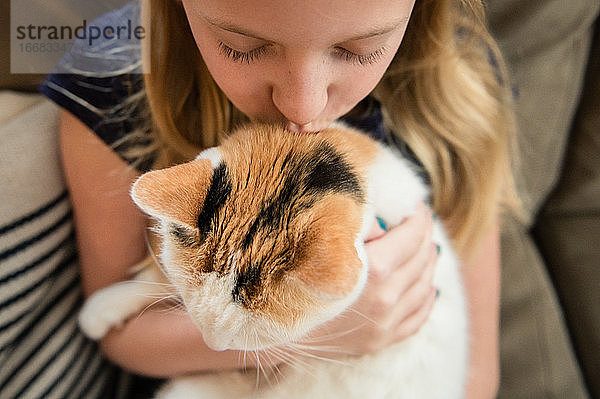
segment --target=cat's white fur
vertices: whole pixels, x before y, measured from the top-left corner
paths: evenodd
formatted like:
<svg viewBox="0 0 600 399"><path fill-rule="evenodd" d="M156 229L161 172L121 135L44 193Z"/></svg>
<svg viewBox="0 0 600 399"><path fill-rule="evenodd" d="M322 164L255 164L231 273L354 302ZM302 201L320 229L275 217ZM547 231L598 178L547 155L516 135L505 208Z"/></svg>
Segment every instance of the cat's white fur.
<svg viewBox="0 0 600 399"><path fill-rule="evenodd" d="M339 362L305 358L296 366L283 364L274 375L264 374L258 387L255 373L240 371L174 378L161 389L157 397L172 399L204 398L221 399L262 398L266 399L335 398L384 398L445 399L462 397L467 370L467 312L458 263L447 237L439 221L435 221L433 240L442 247L436 267L434 283L441 293L428 320L418 333L398 344L371 355L344 358ZM399 224L405 217L413 213L418 202L427 199L428 190L407 161L381 145L380 151L369 171L368 203L364 210L363 226L356 240L357 253L364 265L359 283L351 295L334 303L321 319L299 328L297 336L280 335L276 325L259 320L249 323L247 313L231 301L232 280L208 277L198 294L185 300L188 309L202 309L194 315L208 345L216 349L237 348L253 348L252 342L247 342L240 329L252 328L266 336L275 336L279 340L295 341L316 325L339 314L355 300L366 283L368 264L363 242L368 233L375 215L381 217L391 226ZM104 289L96 293L86 302L79 319L81 327L86 334L95 339L101 338L111 327L138 313L158 296L161 288L155 285L125 282ZM198 158L210 159L214 169L222 161L217 147L201 153ZM171 249L168 244L161 251L162 264L168 264Z"/></svg>

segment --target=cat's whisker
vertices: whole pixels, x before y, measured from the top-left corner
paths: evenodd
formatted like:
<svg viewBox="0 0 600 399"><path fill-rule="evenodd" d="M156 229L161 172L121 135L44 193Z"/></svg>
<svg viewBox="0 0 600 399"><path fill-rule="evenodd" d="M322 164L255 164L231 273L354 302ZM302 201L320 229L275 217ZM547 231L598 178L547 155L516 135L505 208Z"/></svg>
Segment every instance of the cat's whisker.
<svg viewBox="0 0 600 399"><path fill-rule="evenodd" d="M258 389L260 384L260 374L263 373L268 381L268 377L264 369L260 358L260 354L258 350L252 350L253 353L256 361L256 374L255 389L259 390ZM253 335L252 338L254 339L254 343L253 347L257 347L258 340L258 336L256 332L257 331L253 331Z"/></svg>
<svg viewBox="0 0 600 399"><path fill-rule="evenodd" d="M176 304L176 305L171 306L162 308L157 311L161 312L163 314L167 315L176 313L179 314L188 310L184 307Z"/></svg>
<svg viewBox="0 0 600 399"><path fill-rule="evenodd" d="M278 364L273 364L272 368L274 372L273 375L275 378L278 384L280 383L280 377L284 378L285 376L280 368ZM276 357L275 357L276 360L282 360Z"/></svg>
<svg viewBox="0 0 600 399"><path fill-rule="evenodd" d="M347 354L341 347L332 345L320 345L322 344L314 345L309 345L305 343L290 343L289 346L294 348L294 349L307 351L318 352L328 353L335 354Z"/></svg>
<svg viewBox="0 0 600 399"><path fill-rule="evenodd" d="M320 348L318 347L313 348L304 346L299 346L296 344L290 344L286 346L292 351L302 356L309 358L341 365L348 366L349 363L338 359L328 358L329 357L320 356L314 353L311 353L310 350L315 351L320 351ZM337 353L342 353L341 351Z"/></svg>
<svg viewBox="0 0 600 399"><path fill-rule="evenodd" d="M261 355L267 359L269 363L273 363L275 365L271 356L274 353L270 353L268 349L266 350L253 350L257 361L257 389L259 382L258 377L259 373L263 375L265 379L267 384L271 386L274 385L272 380L269 378L272 374L278 382L278 378L276 373L271 373L269 368L266 368L263 364L261 357ZM255 330L253 334L254 340L254 347L260 347L260 340L257 332Z"/></svg>
<svg viewBox="0 0 600 399"><path fill-rule="evenodd" d="M296 350L292 348L288 348L290 352L280 349L280 355L285 362L285 364L297 371L303 374L308 375L314 376L313 370L310 363L304 360L304 352ZM293 355L296 354L297 356Z"/></svg>
<svg viewBox="0 0 600 399"><path fill-rule="evenodd" d="M164 287L170 291L172 291L174 288L172 284L167 282L152 281L139 279L141 280L128 280L128 284L136 284L154 286L160 286Z"/></svg>
<svg viewBox="0 0 600 399"><path fill-rule="evenodd" d="M158 303L162 301L160 299L158 300L153 302L144 307L138 314L136 318L138 319L149 309Z"/></svg>
<svg viewBox="0 0 600 399"><path fill-rule="evenodd" d="M280 367L280 365L288 365L293 367L289 359L285 358L279 352L269 350L269 358L272 363L272 368L274 372L275 377L279 383L279 376L284 376L283 372Z"/></svg>
<svg viewBox="0 0 600 399"><path fill-rule="evenodd" d="M248 349L248 333L245 331L243 331L244 335L244 348L242 352L243 354L243 360L244 368L248 368L247 367L248 358L247 360Z"/></svg>
<svg viewBox="0 0 600 399"><path fill-rule="evenodd" d="M347 310L350 311L358 315L367 321L371 323L376 326L379 326L380 324L374 320L370 318L364 314L356 310L356 309L351 308Z"/></svg>
<svg viewBox="0 0 600 399"><path fill-rule="evenodd" d="M274 365L270 368L276 372L270 373L275 379L277 384L279 383L279 379L278 375L280 371L277 366L276 362L272 361L275 360L273 359L278 360L274 353L269 351L270 350L265 350L261 351L262 356L266 357L266 359L270 362L268 363ZM267 381L270 385L271 383L269 379L267 375L266 377Z"/></svg>
<svg viewBox="0 0 600 399"><path fill-rule="evenodd" d="M170 289L174 289L174 285L169 281L165 279L163 280L158 280L139 278L141 279L134 279L130 280L131 282L136 283L147 284L145 285L162 286L167 287ZM155 275L153 275L153 277L158 277ZM153 266L148 266L151 267L155 267Z"/></svg>
<svg viewBox="0 0 600 399"><path fill-rule="evenodd" d="M281 348L277 348L273 347L273 348L268 349L273 352L274 356L284 364L295 369L296 370L302 372L310 373L309 365L306 362Z"/></svg>
<svg viewBox="0 0 600 399"><path fill-rule="evenodd" d="M156 303L167 301L171 301L176 302L178 297L176 295L170 294L165 295L161 295L155 294L157 295L141 295L145 298L152 299L155 301L151 303L151 305L158 304Z"/></svg>
<svg viewBox="0 0 600 399"><path fill-rule="evenodd" d="M167 306L162 307L159 311L163 312L166 314L175 313L183 311L187 311L187 309L184 304L180 301L178 296L174 295L169 296L171 297L165 297L162 301L166 303Z"/></svg>
<svg viewBox="0 0 600 399"><path fill-rule="evenodd" d="M147 305L140 311L136 317L137 318L141 317L145 312L154 306L157 305L162 302L172 301L176 304L178 303L177 298L179 298L175 295L171 294L163 297L158 297L158 298ZM169 309L173 312L173 307L169 307L165 309ZM150 297L151 299L151 296L147 296Z"/></svg>
<svg viewBox="0 0 600 399"><path fill-rule="evenodd" d="M307 344L316 344L329 341L343 337L361 329L364 325L358 325L343 331L332 333L327 333L323 331L315 332L310 333L302 339L302 343ZM327 348L327 346L323 346L323 348Z"/></svg>
<svg viewBox="0 0 600 399"><path fill-rule="evenodd" d="M139 296L141 296L145 298L154 299L168 299L177 300L178 296L172 293L168 292L158 292L154 293L149 293L139 294Z"/></svg>
<svg viewBox="0 0 600 399"><path fill-rule="evenodd" d="M258 351L253 351L255 356L256 362L256 374L255 389L258 390L260 383L260 376L261 372L264 372L263 369Z"/></svg>

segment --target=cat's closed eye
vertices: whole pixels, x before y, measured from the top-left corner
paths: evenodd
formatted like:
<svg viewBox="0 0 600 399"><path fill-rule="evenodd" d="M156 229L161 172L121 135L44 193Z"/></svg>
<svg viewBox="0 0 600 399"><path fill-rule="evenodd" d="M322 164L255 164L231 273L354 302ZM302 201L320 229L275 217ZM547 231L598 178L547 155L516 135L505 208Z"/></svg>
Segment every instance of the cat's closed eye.
<svg viewBox="0 0 600 399"><path fill-rule="evenodd" d="M180 245L184 247L198 247L202 244L203 238L199 233L191 229L184 227L180 225L173 224L169 229L169 233L172 238Z"/></svg>

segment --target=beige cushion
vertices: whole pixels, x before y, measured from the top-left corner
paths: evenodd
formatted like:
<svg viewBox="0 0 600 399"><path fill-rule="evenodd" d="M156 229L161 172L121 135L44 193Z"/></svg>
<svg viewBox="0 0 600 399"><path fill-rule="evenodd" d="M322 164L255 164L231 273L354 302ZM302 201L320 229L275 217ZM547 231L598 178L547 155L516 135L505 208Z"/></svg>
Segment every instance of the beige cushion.
<svg viewBox="0 0 600 399"><path fill-rule="evenodd" d="M116 387L121 373L102 358L97 344L85 338L78 328L76 316L82 300L70 202L61 168L58 146L58 107L41 95L0 91L0 347L0 398L64 398L69 396L90 398L117 397L117 391L125 393L125 387Z"/></svg>
<svg viewBox="0 0 600 399"><path fill-rule="evenodd" d="M567 295L571 294L569 301L579 301L578 292L585 297L585 286L572 279L569 292L561 290L559 300L551 278L545 260L551 258L557 269L564 272L578 267L563 256L541 252L530 234L530 228L536 224L543 206L559 181L567 146L580 144L571 143L570 129L580 102L588 54L592 41L593 26L598 14L600 3L596 0L543 0L532 2L517 0L489 0L487 4L491 27L499 41L508 61L515 85L518 89L517 108L521 166L517 169L518 189L524 203L528 218L523 224L511 218L507 220L502 233L503 257L501 325L501 384L499 398L588 398L580 364L574 351L561 303L566 303ZM543 229L551 236L557 233L574 237L566 225L554 224ZM587 315L575 316L582 324L581 329L593 329L596 321L589 320ZM589 252L588 263L597 264L598 257ZM571 319L578 309L567 308L567 318ZM582 350L594 353L593 346ZM597 279L599 269L595 267L595 276L589 276ZM572 198L573 190L566 196ZM574 228L584 228L581 223ZM566 255L566 250L560 250L562 255Z"/></svg>
<svg viewBox="0 0 600 399"><path fill-rule="evenodd" d="M591 394L600 398L600 177L600 27L597 27L584 90L573 128L561 178L539 218L535 231L538 242L543 252L563 305L573 341Z"/></svg>

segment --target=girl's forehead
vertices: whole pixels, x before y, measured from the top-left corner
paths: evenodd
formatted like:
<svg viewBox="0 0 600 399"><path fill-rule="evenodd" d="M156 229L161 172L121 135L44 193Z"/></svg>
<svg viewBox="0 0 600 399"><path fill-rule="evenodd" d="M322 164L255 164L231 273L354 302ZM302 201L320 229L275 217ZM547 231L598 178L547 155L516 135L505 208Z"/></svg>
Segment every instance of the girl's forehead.
<svg viewBox="0 0 600 399"><path fill-rule="evenodd" d="M302 0L183 0L188 11L195 14L216 27L275 42L291 40L298 41L313 41L319 38L341 42L375 34L406 24L415 0Z"/></svg>

